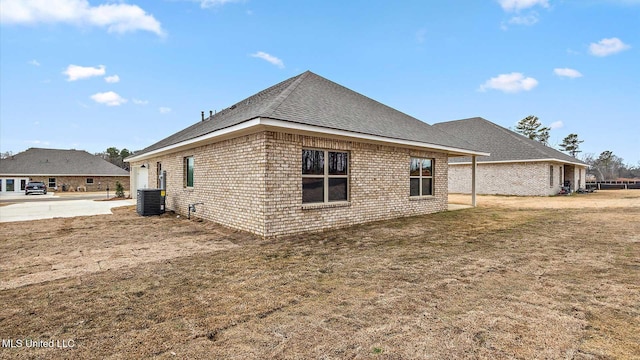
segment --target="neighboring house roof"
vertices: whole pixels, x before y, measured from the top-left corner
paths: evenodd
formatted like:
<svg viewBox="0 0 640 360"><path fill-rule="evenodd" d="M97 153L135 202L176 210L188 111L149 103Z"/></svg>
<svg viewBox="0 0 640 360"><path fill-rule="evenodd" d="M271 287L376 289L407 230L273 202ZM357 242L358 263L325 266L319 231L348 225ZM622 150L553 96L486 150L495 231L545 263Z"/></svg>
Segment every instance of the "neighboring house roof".
<svg viewBox="0 0 640 360"><path fill-rule="evenodd" d="M274 122L262 121L266 124L295 124L317 128L340 130L355 134L361 134L414 142L424 145L434 145L461 151L465 154L473 153L475 148L470 143L438 130L419 120L369 98L311 72L307 71L297 76L293 77L262 91L223 110L138 152L127 160L136 160L145 158L145 154L185 142L256 119L265 120L278 120Z"/></svg>
<svg viewBox="0 0 640 360"><path fill-rule="evenodd" d="M552 160L586 166L588 165L579 160L543 144L479 117L438 123L432 126L469 142L484 151L489 152L491 156L477 156L477 162L505 162L528 161L547 161ZM449 158L449 163L472 162L469 157Z"/></svg>
<svg viewBox="0 0 640 360"><path fill-rule="evenodd" d="M129 172L105 160L100 157L81 150L69 150L34 148L29 148L28 150L9 157L5 159L0 160L0 175L18 175L33 176L37 175L60 176L129 176Z"/></svg>

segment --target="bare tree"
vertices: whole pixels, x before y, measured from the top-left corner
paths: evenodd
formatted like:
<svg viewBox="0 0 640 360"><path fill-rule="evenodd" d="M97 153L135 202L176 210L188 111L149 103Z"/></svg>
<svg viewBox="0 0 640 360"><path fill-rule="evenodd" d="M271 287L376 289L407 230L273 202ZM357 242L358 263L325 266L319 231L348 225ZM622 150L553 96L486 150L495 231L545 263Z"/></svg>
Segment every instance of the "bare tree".
<svg viewBox="0 0 640 360"><path fill-rule="evenodd" d="M589 165L589 171L595 175L598 181L609 180L614 180L620 177L626 169L622 158L614 155L612 151L603 151L597 159L591 154L587 154L582 160Z"/></svg>

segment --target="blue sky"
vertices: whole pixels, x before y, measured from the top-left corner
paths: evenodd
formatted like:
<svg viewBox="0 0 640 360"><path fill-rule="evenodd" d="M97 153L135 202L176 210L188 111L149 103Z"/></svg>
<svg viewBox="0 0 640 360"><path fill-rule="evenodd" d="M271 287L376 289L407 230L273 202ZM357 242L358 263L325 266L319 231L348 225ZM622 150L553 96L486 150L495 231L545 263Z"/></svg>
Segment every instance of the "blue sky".
<svg viewBox="0 0 640 360"><path fill-rule="evenodd" d="M30 147L75 148L97 153L111 146L138 150L200 120L200 111L219 110L307 69L428 123L479 116L509 128L528 115L537 115L545 126L552 126L550 145L558 145L566 135L576 132L583 141L583 154L610 150L634 166L640 158L640 0L509 0L385 1L131 0L127 1L83 0L0 0L0 150L17 153Z"/></svg>

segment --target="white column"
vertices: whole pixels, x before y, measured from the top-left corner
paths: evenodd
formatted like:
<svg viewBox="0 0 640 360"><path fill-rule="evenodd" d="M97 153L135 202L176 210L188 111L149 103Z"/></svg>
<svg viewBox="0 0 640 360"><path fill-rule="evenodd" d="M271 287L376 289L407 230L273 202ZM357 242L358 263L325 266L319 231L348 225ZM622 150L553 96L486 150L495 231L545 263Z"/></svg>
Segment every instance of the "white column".
<svg viewBox="0 0 640 360"><path fill-rule="evenodd" d="M476 155L472 156L472 206L476 208L476 180L477 162Z"/></svg>
<svg viewBox="0 0 640 360"><path fill-rule="evenodd" d="M131 162L130 165L130 196L133 200L137 198L137 187L138 167L140 166L136 165L134 166Z"/></svg>

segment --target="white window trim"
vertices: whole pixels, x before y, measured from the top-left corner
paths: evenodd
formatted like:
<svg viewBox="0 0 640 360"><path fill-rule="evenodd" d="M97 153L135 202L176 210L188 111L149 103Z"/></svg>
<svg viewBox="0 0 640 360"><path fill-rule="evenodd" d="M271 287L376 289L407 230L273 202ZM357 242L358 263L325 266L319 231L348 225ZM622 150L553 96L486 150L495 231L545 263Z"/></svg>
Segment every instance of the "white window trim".
<svg viewBox="0 0 640 360"><path fill-rule="evenodd" d="M417 157L411 156L409 163L409 174L411 170L411 160L416 159L420 160L420 174L416 176L409 175L410 179L419 179L419 185L420 195L411 195L411 192L409 190L409 196L411 199L426 198L430 198L435 197L435 175L434 177L435 171L435 158ZM422 176L422 160L430 160L431 162L432 172L431 176ZM422 179L431 179L431 194L426 195L422 194Z"/></svg>

